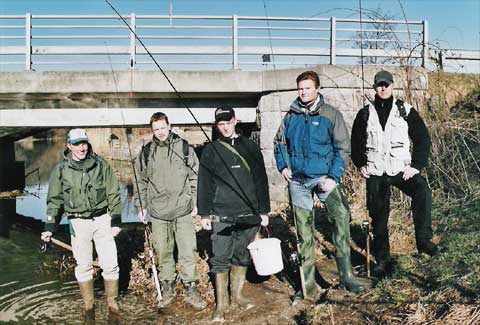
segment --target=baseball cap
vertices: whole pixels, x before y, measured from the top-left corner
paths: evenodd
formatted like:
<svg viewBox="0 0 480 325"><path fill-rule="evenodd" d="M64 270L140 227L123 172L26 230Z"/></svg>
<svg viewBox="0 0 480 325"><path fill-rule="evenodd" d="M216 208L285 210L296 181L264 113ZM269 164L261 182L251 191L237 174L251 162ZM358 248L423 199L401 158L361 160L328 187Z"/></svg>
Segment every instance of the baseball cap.
<svg viewBox="0 0 480 325"><path fill-rule="evenodd" d="M88 138L85 130L83 129L78 128L76 129L72 129L68 132L67 141L70 144L76 144L82 142L88 142Z"/></svg>
<svg viewBox="0 0 480 325"><path fill-rule="evenodd" d="M384 70L377 72L374 78L374 86L376 86L380 84L381 83L385 83L389 85L392 83L393 83L393 75L389 72L385 70Z"/></svg>
<svg viewBox="0 0 480 325"><path fill-rule="evenodd" d="M235 113L232 107L218 107L215 111L215 123L219 122L220 121L230 121L234 116L235 118Z"/></svg>

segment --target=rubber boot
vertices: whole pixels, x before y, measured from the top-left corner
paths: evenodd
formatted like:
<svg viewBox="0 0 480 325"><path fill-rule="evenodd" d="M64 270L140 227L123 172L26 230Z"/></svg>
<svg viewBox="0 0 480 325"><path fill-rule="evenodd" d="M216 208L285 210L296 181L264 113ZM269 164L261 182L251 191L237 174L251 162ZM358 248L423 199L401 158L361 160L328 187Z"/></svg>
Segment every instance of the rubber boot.
<svg viewBox="0 0 480 325"><path fill-rule="evenodd" d="M302 297L305 299L316 301L320 297L322 290L316 282L315 277L316 268L315 263L316 258L315 255L314 219L313 211L299 207L294 206L294 210L296 223L296 228L299 239L301 243L300 246L300 255L302 259L302 266L300 271L303 273L305 283L304 283L306 292L302 292L303 296L296 295L296 300L294 297L294 302Z"/></svg>
<svg viewBox="0 0 480 325"><path fill-rule="evenodd" d="M216 300L216 309L213 314L212 318L212 322L224 322L224 316L225 312L228 307L229 303L228 286L228 272L224 272L222 273L215 273L215 278Z"/></svg>
<svg viewBox="0 0 480 325"><path fill-rule="evenodd" d="M184 299L185 303L191 306L196 310L199 311L205 309L207 305L204 299L203 299L198 291L196 282L185 283L185 297Z"/></svg>
<svg viewBox="0 0 480 325"><path fill-rule="evenodd" d="M109 313L118 316L120 315L120 309L116 300L118 296L118 292L119 284L118 279L114 280L104 280L105 292L107 297L107 301Z"/></svg>
<svg viewBox="0 0 480 325"><path fill-rule="evenodd" d="M353 275L351 262L350 260L350 256L346 256L342 257L336 257L337 267L338 271L340 280L340 287L354 293L359 293L364 291L364 287L358 283Z"/></svg>
<svg viewBox="0 0 480 325"><path fill-rule="evenodd" d="M246 277L247 267L232 265L230 271L230 280L231 298L232 302L247 310L255 306L252 301L244 296L243 296L242 292Z"/></svg>
<svg viewBox="0 0 480 325"><path fill-rule="evenodd" d="M88 281L82 282L78 282L80 290L81 295L84 303L85 321L87 323L95 320L94 305L94 296L93 283L93 279Z"/></svg>
<svg viewBox="0 0 480 325"><path fill-rule="evenodd" d="M157 307L160 308L165 308L171 305L171 304L174 300L176 296L176 292L175 283L174 281L162 281L161 285L162 293L162 300L159 301Z"/></svg>

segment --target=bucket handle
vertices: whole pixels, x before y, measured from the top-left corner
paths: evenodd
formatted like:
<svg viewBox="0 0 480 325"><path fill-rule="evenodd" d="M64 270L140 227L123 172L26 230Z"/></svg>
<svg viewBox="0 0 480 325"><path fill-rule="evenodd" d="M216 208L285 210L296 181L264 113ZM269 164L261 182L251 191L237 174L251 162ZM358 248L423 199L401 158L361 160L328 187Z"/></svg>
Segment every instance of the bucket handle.
<svg viewBox="0 0 480 325"><path fill-rule="evenodd" d="M267 235L267 238L270 238L271 236L271 232L268 226L261 226L265 231Z"/></svg>

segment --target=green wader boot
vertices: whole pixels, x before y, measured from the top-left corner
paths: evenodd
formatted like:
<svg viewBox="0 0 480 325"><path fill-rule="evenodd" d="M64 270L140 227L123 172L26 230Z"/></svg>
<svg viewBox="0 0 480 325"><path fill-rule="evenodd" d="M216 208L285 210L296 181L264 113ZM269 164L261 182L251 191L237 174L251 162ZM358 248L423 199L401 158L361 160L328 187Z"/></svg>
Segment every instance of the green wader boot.
<svg viewBox="0 0 480 325"><path fill-rule="evenodd" d="M230 272L230 277L231 299L232 303L235 303L241 307L247 309L254 307L253 302L244 296L242 295L242 291L245 281L246 277L247 267L238 266L232 264Z"/></svg>
<svg viewBox="0 0 480 325"><path fill-rule="evenodd" d="M95 320L94 303L93 279L88 281L82 282L78 282L80 290L81 295L84 303L85 319L86 322Z"/></svg>
<svg viewBox="0 0 480 325"><path fill-rule="evenodd" d="M213 314L212 318L212 322L224 322L224 314L229 305L228 284L228 272L224 272L222 273L215 273L215 278L216 300L216 309Z"/></svg>
<svg viewBox="0 0 480 325"><path fill-rule="evenodd" d="M347 290L356 293L360 292L364 290L363 286L357 283L352 273L352 267L350 259L350 213L347 201L343 193L341 185L338 185L328 196L325 202L329 222L333 224L334 228L332 238L333 243L336 249L337 268L339 273L340 281L340 285Z"/></svg>
<svg viewBox="0 0 480 325"><path fill-rule="evenodd" d="M303 299L317 300L322 292L322 290L315 281L315 273L316 269L315 264L315 251L314 228L314 220L313 211L294 206L294 210L296 222L296 229L301 244L300 247L300 255L302 259L302 267L305 283L305 292L303 292Z"/></svg>
<svg viewBox="0 0 480 325"><path fill-rule="evenodd" d="M118 279L116 280L104 280L105 292L106 292L108 307L109 313L118 316L120 315L120 309L116 300L118 296L118 292L119 284Z"/></svg>

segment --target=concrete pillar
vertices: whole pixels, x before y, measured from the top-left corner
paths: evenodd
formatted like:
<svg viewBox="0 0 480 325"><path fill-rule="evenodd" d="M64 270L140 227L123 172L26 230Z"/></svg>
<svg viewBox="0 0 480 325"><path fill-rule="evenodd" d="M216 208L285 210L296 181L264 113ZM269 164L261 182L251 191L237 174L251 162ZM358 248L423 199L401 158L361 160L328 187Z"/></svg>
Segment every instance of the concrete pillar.
<svg viewBox="0 0 480 325"><path fill-rule="evenodd" d="M260 145L264 159L269 182L270 197L272 202L272 209L275 209L281 203L288 202L287 182L283 178L279 172L277 171L273 148L273 140L283 117L288 110L291 102L297 97L297 91L289 91L287 92L276 92L264 95L260 99L258 105L258 109L260 117Z"/></svg>
<svg viewBox="0 0 480 325"><path fill-rule="evenodd" d="M23 162L16 162L15 160L14 141L6 138L0 139L0 192L11 191L17 189L24 189L24 166ZM16 213L16 199L0 199L0 236L5 237L9 237L9 230Z"/></svg>

